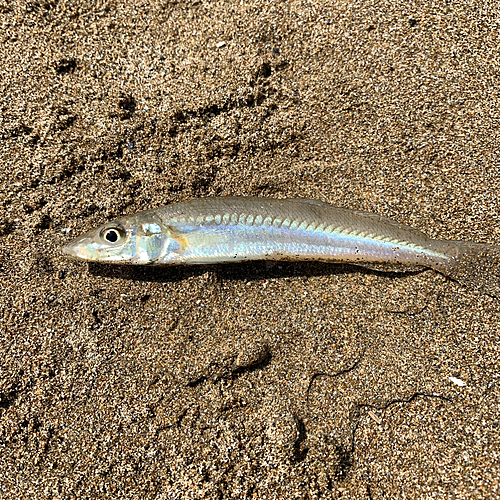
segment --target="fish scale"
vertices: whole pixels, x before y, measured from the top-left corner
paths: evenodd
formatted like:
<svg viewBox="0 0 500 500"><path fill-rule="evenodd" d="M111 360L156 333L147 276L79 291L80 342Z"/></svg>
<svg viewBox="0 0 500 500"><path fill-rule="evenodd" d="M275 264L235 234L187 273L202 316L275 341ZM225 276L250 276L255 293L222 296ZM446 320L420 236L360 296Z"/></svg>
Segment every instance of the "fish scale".
<svg viewBox="0 0 500 500"><path fill-rule="evenodd" d="M183 264L204 264L264 259L271 260L317 260L379 264L425 265L424 261L446 258L429 245L430 239L423 233L408 230L393 222L361 213L333 207L325 203L306 200L281 200L231 197L227 198L207 198L165 207L154 211L166 226L172 228L174 233L182 235L187 243L182 253ZM406 238L387 236L388 229L400 237L403 233ZM166 259L159 258L157 263L167 263L169 256L165 254ZM408 241L409 237L413 238L416 242Z"/></svg>

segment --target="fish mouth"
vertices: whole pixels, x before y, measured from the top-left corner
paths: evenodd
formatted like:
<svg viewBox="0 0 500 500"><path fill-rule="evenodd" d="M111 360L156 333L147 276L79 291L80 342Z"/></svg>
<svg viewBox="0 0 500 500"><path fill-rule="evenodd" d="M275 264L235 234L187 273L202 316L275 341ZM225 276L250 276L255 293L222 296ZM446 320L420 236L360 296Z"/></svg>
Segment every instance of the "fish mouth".
<svg viewBox="0 0 500 500"><path fill-rule="evenodd" d="M80 256L76 253L76 249L70 244L66 245L65 245L61 248L61 252L67 257L73 260L85 260L84 258Z"/></svg>
<svg viewBox="0 0 500 500"><path fill-rule="evenodd" d="M125 254L122 255L110 253L110 249L102 248L94 242L92 238L84 238L73 241L61 247L62 254L68 259L77 261L114 264L121 264L126 263L132 259Z"/></svg>
<svg viewBox="0 0 500 500"><path fill-rule="evenodd" d="M91 242L86 240L83 241L79 240L75 242L75 241L69 243L65 245L61 248L61 252L67 257L73 260L85 261L89 261L89 255L86 254L88 253L85 249L87 244Z"/></svg>

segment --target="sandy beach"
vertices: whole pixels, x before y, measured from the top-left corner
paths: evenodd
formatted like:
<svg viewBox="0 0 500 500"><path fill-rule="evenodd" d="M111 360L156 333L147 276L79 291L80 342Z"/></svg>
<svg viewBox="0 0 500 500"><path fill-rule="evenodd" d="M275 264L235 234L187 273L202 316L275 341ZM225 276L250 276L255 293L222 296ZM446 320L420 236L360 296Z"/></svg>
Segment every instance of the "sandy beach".
<svg viewBox="0 0 500 500"><path fill-rule="evenodd" d="M239 195L318 199L342 207L378 213L442 239L462 239L500 244L499 204L500 24L498 4L480 2L396 2L256 1L252 2L166 1L0 0L0 499L432 499L500 499L500 371L499 300L428 270L418 273L380 273L353 266L321 263L252 263L193 267L149 268L89 264L65 260L60 247L83 232L119 216L197 197Z"/></svg>

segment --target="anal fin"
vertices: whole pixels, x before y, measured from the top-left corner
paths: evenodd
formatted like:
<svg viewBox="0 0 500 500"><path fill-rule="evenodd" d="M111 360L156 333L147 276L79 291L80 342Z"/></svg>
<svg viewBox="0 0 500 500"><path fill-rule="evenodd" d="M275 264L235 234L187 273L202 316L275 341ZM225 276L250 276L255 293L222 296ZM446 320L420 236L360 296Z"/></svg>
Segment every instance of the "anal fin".
<svg viewBox="0 0 500 500"><path fill-rule="evenodd" d="M355 265L366 268L372 270L382 272L404 273L405 272L417 272L426 269L426 266L410 265L406 265L398 263L360 263L356 262Z"/></svg>

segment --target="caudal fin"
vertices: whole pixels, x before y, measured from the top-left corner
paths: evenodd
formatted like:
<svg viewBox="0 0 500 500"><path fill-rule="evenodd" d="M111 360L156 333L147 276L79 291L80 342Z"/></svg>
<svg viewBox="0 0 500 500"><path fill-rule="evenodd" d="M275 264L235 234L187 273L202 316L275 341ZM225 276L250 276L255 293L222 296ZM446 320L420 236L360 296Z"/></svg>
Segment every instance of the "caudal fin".
<svg viewBox="0 0 500 500"><path fill-rule="evenodd" d="M464 241L449 241L441 243L447 245L449 251L446 252L449 257L443 265L435 268L440 272L466 286L471 286L477 288L486 293L496 297L500 297L500 246Z"/></svg>

